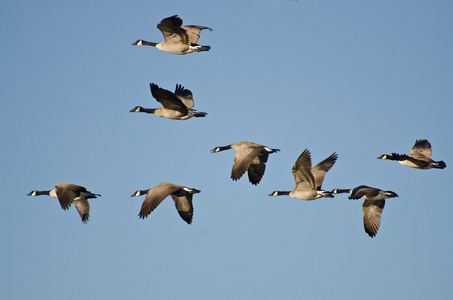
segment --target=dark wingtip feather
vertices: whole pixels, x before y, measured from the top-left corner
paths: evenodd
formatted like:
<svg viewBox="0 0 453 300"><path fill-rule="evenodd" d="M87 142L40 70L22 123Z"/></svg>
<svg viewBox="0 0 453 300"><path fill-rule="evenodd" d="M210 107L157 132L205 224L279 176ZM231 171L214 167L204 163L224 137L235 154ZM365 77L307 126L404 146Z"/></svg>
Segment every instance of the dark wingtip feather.
<svg viewBox="0 0 453 300"><path fill-rule="evenodd" d="M87 223L89 220L89 214L86 214L82 215L82 221L84 224L88 224Z"/></svg>

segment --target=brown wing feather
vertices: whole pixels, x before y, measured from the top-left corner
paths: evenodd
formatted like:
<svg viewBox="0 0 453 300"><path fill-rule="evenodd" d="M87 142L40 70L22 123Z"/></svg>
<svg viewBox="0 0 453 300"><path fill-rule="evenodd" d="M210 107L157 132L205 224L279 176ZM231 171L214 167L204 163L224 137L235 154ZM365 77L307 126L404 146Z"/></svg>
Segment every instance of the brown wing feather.
<svg viewBox="0 0 453 300"><path fill-rule="evenodd" d="M255 158L260 152L262 148L248 148L243 150L237 151L234 157L234 161L231 174L231 178L236 181L237 180L241 178L244 173L248 170L252 162Z"/></svg>
<svg viewBox="0 0 453 300"><path fill-rule="evenodd" d="M208 27L203 26L191 25L182 26L182 28L185 30L188 37L188 39L189 43L196 44L197 44L198 40L199 39L201 30L207 29L211 31L212 31L212 29Z"/></svg>
<svg viewBox="0 0 453 300"><path fill-rule="evenodd" d="M179 197L175 196L172 195L176 208L179 214L183 220L190 224L192 223L193 213L193 206L192 201L193 195L191 194L187 194L189 195Z"/></svg>
<svg viewBox="0 0 453 300"><path fill-rule="evenodd" d="M182 188L182 186L174 184L163 182L148 191L141 208L139 215L139 217L143 219L147 217L167 196L176 191Z"/></svg>
<svg viewBox="0 0 453 300"><path fill-rule="evenodd" d="M159 23L156 27L163 33L164 39L166 43L178 43L189 44L189 38L186 32L186 30L181 27L182 23L182 19L176 16L169 17L162 20Z"/></svg>
<svg viewBox="0 0 453 300"><path fill-rule="evenodd" d="M185 106L190 109L191 108L193 108L194 104L193 96L191 91L187 89L185 89L182 85L178 84L177 83L175 90L175 96L182 101Z"/></svg>
<svg viewBox="0 0 453 300"><path fill-rule="evenodd" d="M319 163L314 167L312 169L312 173L315 179L315 185L317 189L320 189L322 185L325 175L331 168L335 163L338 157L337 153L333 153L333 154L324 160Z"/></svg>
<svg viewBox="0 0 453 300"><path fill-rule="evenodd" d="M69 209L75 198L78 197L80 191L82 191L87 192L86 188L77 185L66 183L56 183L55 186L57 196L60 203L61 207L65 210Z"/></svg>
<svg viewBox="0 0 453 300"><path fill-rule="evenodd" d="M89 219L90 205L88 201L89 200L83 199L82 200L78 200L74 201L74 204L81 218L83 223L86 224Z"/></svg>
<svg viewBox="0 0 453 300"><path fill-rule="evenodd" d="M366 186L360 186L353 189L349 198L354 200L359 199L365 196L370 197L376 197L379 193L379 189L373 188Z"/></svg>
<svg viewBox="0 0 453 300"><path fill-rule="evenodd" d="M265 163L268 159L269 154L267 153L264 154L260 153L259 155L254 158L250 165L248 169L248 174L249 180L252 184L257 185L260 181L264 175L266 166Z"/></svg>
<svg viewBox="0 0 453 300"><path fill-rule="evenodd" d="M162 104L165 108L179 111L183 113L187 114L187 108L183 102L173 93L165 89L161 88L157 85L152 83L150 83L150 87L152 95L156 100Z"/></svg>
<svg viewBox="0 0 453 300"><path fill-rule="evenodd" d="M315 188L315 180L313 175L311 171L311 155L308 149L305 149L296 161L292 169L293 174L297 188L298 185L303 185L302 188L305 189Z"/></svg>
<svg viewBox="0 0 453 300"><path fill-rule="evenodd" d="M420 139L422 140L416 140L416 141L409 155L416 158L421 156L423 157L430 158L432 154L431 144L425 139Z"/></svg>
<svg viewBox="0 0 453 300"><path fill-rule="evenodd" d="M364 228L367 234L371 237L376 236L378 230L379 230L382 212L385 205L385 200L371 201L365 200L362 207L363 209L363 216Z"/></svg>

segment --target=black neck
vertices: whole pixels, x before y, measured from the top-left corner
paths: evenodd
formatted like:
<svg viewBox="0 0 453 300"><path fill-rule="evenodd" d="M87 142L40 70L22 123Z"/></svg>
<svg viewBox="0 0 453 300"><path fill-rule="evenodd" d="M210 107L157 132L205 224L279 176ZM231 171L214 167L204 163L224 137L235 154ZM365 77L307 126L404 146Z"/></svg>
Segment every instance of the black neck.
<svg viewBox="0 0 453 300"><path fill-rule="evenodd" d="M231 149L231 145L227 145L229 146L224 146L218 147L218 151L221 151Z"/></svg>
<svg viewBox="0 0 453 300"><path fill-rule="evenodd" d="M33 196L46 195L50 195L50 192L52 191L33 191L28 194L26 195Z"/></svg>
<svg viewBox="0 0 453 300"><path fill-rule="evenodd" d="M140 111L139 112L149 113L154 114L156 110L157 109L145 108L140 108Z"/></svg>
<svg viewBox="0 0 453 300"><path fill-rule="evenodd" d="M142 45L153 46L154 48L157 44L157 43L145 41L142 40Z"/></svg>
<svg viewBox="0 0 453 300"><path fill-rule="evenodd" d="M131 197L138 196L140 196L148 193L149 189L145 190L139 190L135 192L135 193L131 195Z"/></svg>
<svg viewBox="0 0 453 300"><path fill-rule="evenodd" d="M287 195L289 195L291 191L277 191L273 192L274 196Z"/></svg>
<svg viewBox="0 0 453 300"><path fill-rule="evenodd" d="M155 47L157 44L157 43L145 41L143 40L138 40L132 45L142 45L151 46Z"/></svg>
<svg viewBox="0 0 453 300"><path fill-rule="evenodd" d="M336 193L350 193L350 189L336 189Z"/></svg>

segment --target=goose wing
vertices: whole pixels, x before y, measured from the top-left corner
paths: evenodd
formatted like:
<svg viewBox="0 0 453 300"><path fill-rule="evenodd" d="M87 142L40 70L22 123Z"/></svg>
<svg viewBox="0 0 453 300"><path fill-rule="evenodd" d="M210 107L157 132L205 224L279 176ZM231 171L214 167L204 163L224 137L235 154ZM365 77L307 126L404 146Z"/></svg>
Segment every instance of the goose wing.
<svg viewBox="0 0 453 300"><path fill-rule="evenodd" d="M308 190L312 189L316 189L314 176L311 171L311 155L308 149L305 149L296 161L292 169L292 171L295 181L296 189Z"/></svg>
<svg viewBox="0 0 453 300"><path fill-rule="evenodd" d="M410 156L416 158L430 158L432 154L431 144L425 139L419 139L421 140L416 140L416 141L409 155Z"/></svg>
<svg viewBox="0 0 453 300"><path fill-rule="evenodd" d="M350 199L355 199L353 200L359 199L366 196L368 198L373 198L379 195L379 189L374 188L363 185L353 189L349 198Z"/></svg>
<svg viewBox="0 0 453 300"><path fill-rule="evenodd" d="M383 210L385 205L385 200L378 200L374 201L370 200L365 200L362 206L363 212L363 216L364 228L367 234L371 237L375 237L380 226L381 216Z"/></svg>
<svg viewBox="0 0 453 300"><path fill-rule="evenodd" d="M55 184L55 190L62 209L66 210L70 207L73 202L73 200L79 196L80 195L80 191L85 192L87 192L86 188L77 185L66 183L59 183Z"/></svg>
<svg viewBox="0 0 453 300"><path fill-rule="evenodd" d="M184 30L181 26L183 22L181 18L176 15L169 17L162 20L159 23L156 27L163 33L164 39L166 43L189 44L189 38L185 29Z"/></svg>
<svg viewBox="0 0 453 300"><path fill-rule="evenodd" d="M142 205L139 215L140 218L143 219L147 217L167 196L184 187L175 184L164 182L155 187L150 189L147 194Z"/></svg>
<svg viewBox="0 0 453 300"><path fill-rule="evenodd" d="M269 154L267 153L259 153L252 161L248 169L248 174L249 180L252 184L257 185L260 181L264 175L265 170L266 166L265 163L267 162Z"/></svg>
<svg viewBox="0 0 453 300"><path fill-rule="evenodd" d="M196 44L197 44L198 40L199 39L201 30L207 29L211 31L212 31L212 29L208 27L203 26L191 25L185 25L187 26L182 26L188 36L189 43Z"/></svg>
<svg viewBox="0 0 453 300"><path fill-rule="evenodd" d="M187 108L183 102L173 93L165 89L160 88L159 86L153 83L150 83L150 87L152 95L155 99L159 102L167 109L176 110L186 114L188 113Z"/></svg>
<svg viewBox="0 0 453 300"><path fill-rule="evenodd" d="M184 88L182 85L178 84L177 84L175 89L175 93L174 93L177 98L181 100L184 105L188 108L193 108L194 104L193 96L190 90Z"/></svg>
<svg viewBox="0 0 453 300"><path fill-rule="evenodd" d="M84 198L82 198L79 200L74 201L74 204L81 218L83 223L86 224L89 219L90 206L88 200Z"/></svg>
<svg viewBox="0 0 453 300"><path fill-rule="evenodd" d="M234 159L232 170L231 177L233 180L237 180L241 178L243 174L247 171L255 158L260 152L262 148L258 147L251 147L249 148L244 148L236 152Z"/></svg>
<svg viewBox="0 0 453 300"><path fill-rule="evenodd" d="M315 184L316 188L320 190L326 173L328 172L335 163L338 157L337 153L333 153L333 154L324 160L319 163L314 167L313 167L311 171L313 175L315 180Z"/></svg>
<svg viewBox="0 0 453 300"><path fill-rule="evenodd" d="M177 210L179 214L183 220L190 224L192 223L193 213L193 206L192 202L193 194L188 194L184 196L177 196L171 195L174 201Z"/></svg>
<svg viewBox="0 0 453 300"><path fill-rule="evenodd" d="M402 154L392 153L392 156L398 161L402 161L406 160L411 162L415 165L421 168L425 168L429 166L429 162L433 161L432 160L431 158L424 155L420 153L416 153L411 151L411 154L407 155L406 154Z"/></svg>

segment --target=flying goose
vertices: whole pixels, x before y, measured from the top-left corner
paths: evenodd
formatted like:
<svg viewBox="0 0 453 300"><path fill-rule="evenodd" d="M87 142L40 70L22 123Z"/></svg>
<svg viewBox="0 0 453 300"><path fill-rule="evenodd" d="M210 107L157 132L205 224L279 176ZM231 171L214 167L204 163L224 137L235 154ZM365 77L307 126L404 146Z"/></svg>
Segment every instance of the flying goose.
<svg viewBox="0 0 453 300"><path fill-rule="evenodd" d="M165 182L163 182L155 187L145 190L139 190L130 196L132 197L147 194L143 202L140 212L138 216L142 219L146 218L167 196L171 195L174 201L177 210L182 219L189 224L192 224L193 211L192 198L194 193L200 193L200 190L190 188L176 184Z"/></svg>
<svg viewBox="0 0 453 300"><path fill-rule="evenodd" d="M217 147L211 150L211 154L225 150L232 149L238 150L235 155L231 174L231 178L235 181L239 180L246 171L248 172L249 181L254 185L258 185L264 174L266 166L265 164L268 159L268 155L281 150L277 149L273 149L263 145L258 144L251 142L243 141L241 142L225 146Z"/></svg>
<svg viewBox="0 0 453 300"><path fill-rule="evenodd" d="M363 210L363 220L365 232L372 238L376 235L379 229L380 225L381 215L385 205L385 199L391 198L398 197L398 195L391 191L383 191L379 189L366 186L367 185L362 185L352 189L335 189L331 192L334 194L343 193L350 193L349 199L353 199L356 200L361 198L365 199L362 206Z"/></svg>
<svg viewBox="0 0 453 300"><path fill-rule="evenodd" d="M194 102L191 91L186 89L179 84L176 85L175 92L173 93L165 89L160 88L159 86L153 83L150 83L150 87L152 95L155 99L163 105L162 107L156 109L144 108L140 106L135 107L129 112L140 112L151 113L161 117L177 120L186 120L195 117L204 117L208 114L192 109Z"/></svg>
<svg viewBox="0 0 453 300"><path fill-rule="evenodd" d="M445 162L441 161L435 161L431 159L432 150L431 145L426 139L420 139L416 140L415 144L409 154L410 155L392 153L391 155L385 154L378 157L378 159L382 159L395 160L401 164L410 167L420 169L428 169L435 168L444 169L446 166Z"/></svg>
<svg viewBox="0 0 453 300"><path fill-rule="evenodd" d="M73 202L84 224L88 223L89 217L90 206L87 199L96 198L101 195L92 193L86 190L86 188L81 186L68 183L56 183L54 189L49 191L40 191L34 190L26 195L31 196L48 195L52 197L58 198L58 199L63 210L68 210Z"/></svg>
<svg viewBox="0 0 453 300"><path fill-rule="evenodd" d="M131 45L143 46L141 45L153 46L163 51L180 55L196 52L209 51L211 47L209 46L202 46L197 44L201 30L207 29L211 31L213 30L211 28L202 26L190 25L182 26L183 20L176 15L160 20L160 22L156 27L161 31L164 37L164 41L160 43L148 42L140 39Z"/></svg>
<svg viewBox="0 0 453 300"><path fill-rule="evenodd" d="M338 157L337 153L334 153L324 160L312 168L311 159L311 155L308 149L305 149L296 161L292 169L292 173L294 177L296 186L293 191L273 191L269 196L289 195L291 197L303 200L314 200L323 197L333 198L332 193L328 191L321 190L321 188L325 175L335 163Z"/></svg>

